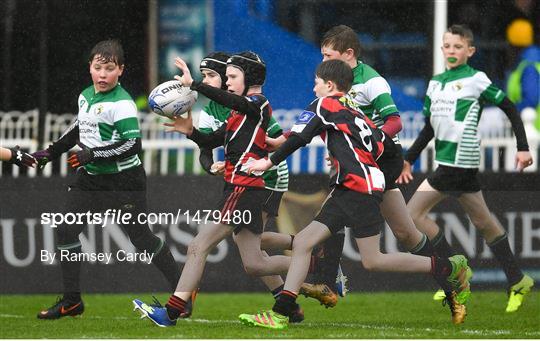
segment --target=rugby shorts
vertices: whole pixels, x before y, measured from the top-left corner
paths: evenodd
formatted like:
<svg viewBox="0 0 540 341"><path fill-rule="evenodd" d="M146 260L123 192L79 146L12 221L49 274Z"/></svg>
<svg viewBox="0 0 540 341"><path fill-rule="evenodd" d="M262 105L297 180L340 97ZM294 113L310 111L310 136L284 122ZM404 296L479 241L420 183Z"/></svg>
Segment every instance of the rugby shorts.
<svg viewBox="0 0 540 341"><path fill-rule="evenodd" d="M320 213L313 219L327 226L332 234L336 234L345 227L350 228L354 238L363 238L373 236L379 234L384 226L384 220L381 214L379 205L381 201L380 197L353 191L337 185L331 192L322 207Z"/></svg>
<svg viewBox="0 0 540 341"><path fill-rule="evenodd" d="M285 193L281 191L277 191L269 190L270 194L266 201L264 202L263 207L263 211L267 213L269 217L277 217L281 201L284 194Z"/></svg>
<svg viewBox="0 0 540 341"><path fill-rule="evenodd" d="M464 193L474 193L480 191L481 187L478 178L478 168L466 168L450 167L442 165L439 165L437 169L427 177L428 183L436 190L445 194L457 197Z"/></svg>
<svg viewBox="0 0 540 341"><path fill-rule="evenodd" d="M263 207L266 202L271 198L272 191L262 188L250 187L234 185L229 183L225 183L223 194L219 202L217 207L220 212L221 223L233 227L236 234L242 229L245 228L256 234L261 234L264 229L262 217Z"/></svg>

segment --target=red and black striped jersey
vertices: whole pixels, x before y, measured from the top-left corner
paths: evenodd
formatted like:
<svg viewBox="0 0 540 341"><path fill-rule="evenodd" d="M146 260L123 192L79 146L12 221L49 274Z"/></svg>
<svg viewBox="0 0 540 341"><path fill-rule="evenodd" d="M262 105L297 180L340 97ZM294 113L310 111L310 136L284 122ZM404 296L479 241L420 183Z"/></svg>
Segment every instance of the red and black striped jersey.
<svg viewBox="0 0 540 341"><path fill-rule="evenodd" d="M272 112L269 102L263 94L249 94L244 97L202 84L190 87L199 91L209 98L227 107L232 109L225 123L216 131L210 134L199 133L195 128L193 134L189 137L200 145L209 148L213 148L223 144L225 151L225 181L236 185L265 188L264 181L260 174L247 174L248 165L253 161L267 157L268 153L266 149L266 132Z"/></svg>
<svg viewBox="0 0 540 341"><path fill-rule="evenodd" d="M272 112L269 102L262 94L249 95L244 98L252 104L254 110L250 114L244 113L233 109L226 121L225 128L226 129L224 146L225 150L225 181L233 184L247 186L260 187L264 188L264 183L263 178L259 175L247 175L247 166L250 162L267 157L268 154L265 141L268 125ZM256 108L258 114L254 115Z"/></svg>
<svg viewBox="0 0 540 341"><path fill-rule="evenodd" d="M384 176L376 161L383 152L384 134L377 128L373 122L362 113L352 109L346 105L346 98L341 94L316 99L300 115L292 129L292 134L299 136L307 145L315 136L320 135L328 148L329 154L333 161L331 176L331 186L340 185L357 192L371 194L383 193L385 187Z"/></svg>

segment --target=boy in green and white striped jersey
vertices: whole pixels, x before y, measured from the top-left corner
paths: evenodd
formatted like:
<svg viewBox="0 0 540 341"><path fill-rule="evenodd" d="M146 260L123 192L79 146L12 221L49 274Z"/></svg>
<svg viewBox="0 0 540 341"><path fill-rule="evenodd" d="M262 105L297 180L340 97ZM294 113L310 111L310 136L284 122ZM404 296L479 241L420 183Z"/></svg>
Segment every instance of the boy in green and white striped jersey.
<svg viewBox="0 0 540 341"><path fill-rule="evenodd" d="M456 254L446 240L443 231L427 215L432 208L448 195L455 196L485 240L506 274L509 286L509 299L506 312L515 312L533 285L533 279L522 273L510 248L506 232L492 216L484 200L477 177L480 160L480 140L478 134L478 123L484 104L491 103L502 109L510 120L517 142L516 166L519 172L533 163L529 150L523 124L515 107L502 90L494 86L484 72L476 70L467 64L468 59L473 56L475 50L472 31L463 25L452 25L444 35L442 50L446 61L447 71L434 76L429 83L423 111L426 118L425 126L406 155L403 170L398 182L407 183L412 179L411 166L431 139L435 138L435 158L439 168L421 184L407 206L418 229L427 234L439 256L447 257ZM441 297L437 293L433 299Z"/></svg>
<svg viewBox="0 0 540 341"><path fill-rule="evenodd" d="M168 281L171 288L175 288L180 276L179 270L167 244L153 233L147 223L142 223L138 216L146 214L147 207L146 194L146 175L138 155L141 150L141 135L136 106L131 96L118 82L124 70L124 53L121 44L115 40L105 40L96 44L90 53L88 65L93 84L83 90L78 99L78 112L77 119L60 138L45 149L32 154L41 166L57 158L77 144L83 149L69 156L69 165L76 170L76 176L67 188L64 213L76 214L105 212L105 223L109 212L118 212L122 222L119 224L128 235L131 242L139 252L145 252L153 255L152 263L157 267ZM57 247L66 257L60 257L63 286L63 297L50 307L38 313L38 319L57 319L67 316L81 315L84 311L84 304L82 300L80 282L82 245L79 236L87 224L95 224L87 214L83 224L62 222L56 229Z"/></svg>

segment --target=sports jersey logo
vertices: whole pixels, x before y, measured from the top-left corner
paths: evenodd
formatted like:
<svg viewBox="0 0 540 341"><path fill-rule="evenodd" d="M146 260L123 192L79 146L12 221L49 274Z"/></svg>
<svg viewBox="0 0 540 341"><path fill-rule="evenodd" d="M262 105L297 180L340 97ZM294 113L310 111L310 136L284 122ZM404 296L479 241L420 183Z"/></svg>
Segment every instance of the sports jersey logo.
<svg viewBox="0 0 540 341"><path fill-rule="evenodd" d="M95 114L98 115L102 113L104 108L103 109L103 105L99 105L94 111Z"/></svg>
<svg viewBox="0 0 540 341"><path fill-rule="evenodd" d="M295 124L306 124L310 122L313 117L315 117L315 113L310 111L303 111L299 116Z"/></svg>
<svg viewBox="0 0 540 341"><path fill-rule="evenodd" d="M460 82L456 82L458 83L455 83L452 87L454 91L459 91L463 88L463 84Z"/></svg>
<svg viewBox="0 0 540 341"><path fill-rule="evenodd" d="M86 101L83 99L79 102L79 106L80 108L84 105Z"/></svg>

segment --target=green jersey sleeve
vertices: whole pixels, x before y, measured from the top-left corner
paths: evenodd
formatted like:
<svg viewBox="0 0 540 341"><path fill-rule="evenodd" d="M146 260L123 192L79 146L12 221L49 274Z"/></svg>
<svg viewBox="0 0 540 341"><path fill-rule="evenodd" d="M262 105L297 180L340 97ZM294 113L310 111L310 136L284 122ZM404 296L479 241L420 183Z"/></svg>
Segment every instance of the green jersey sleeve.
<svg viewBox="0 0 540 341"><path fill-rule="evenodd" d="M500 104L506 96L504 92L493 84L484 72L478 72L474 75L475 79L475 84L477 85L479 93L480 94L479 99L485 102L490 103L496 105Z"/></svg>
<svg viewBox="0 0 540 341"><path fill-rule="evenodd" d="M267 133L269 137L273 138L280 137L278 136L282 135L282 129L276 119L272 116L270 119L269 124L267 129Z"/></svg>
<svg viewBox="0 0 540 341"><path fill-rule="evenodd" d="M383 119L388 116L392 114L394 114L398 112L397 106L395 104L390 94L391 93L383 93L376 97L372 102L375 109L377 110L379 114Z"/></svg>
<svg viewBox="0 0 540 341"><path fill-rule="evenodd" d="M389 115L397 113L398 111L397 107L394 102L391 96L391 89L387 81L382 77L378 76L370 79L366 82L366 94L368 99L371 103L378 114L383 119Z"/></svg>
<svg viewBox="0 0 540 341"><path fill-rule="evenodd" d="M139 122L137 116L137 111L135 103L131 100L121 100L116 103L116 111L114 115L114 124L115 130L118 132L120 139L141 138L142 137L140 129Z"/></svg>

